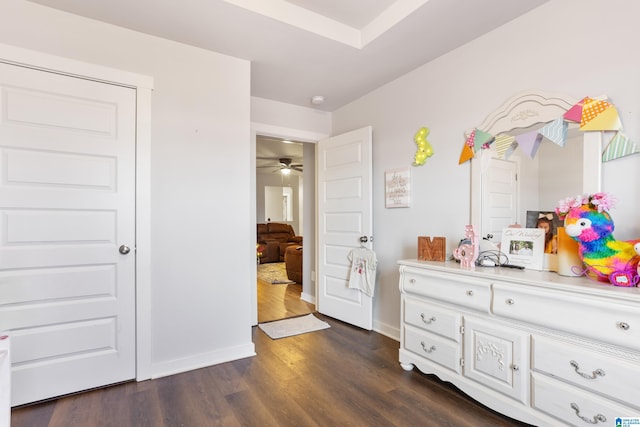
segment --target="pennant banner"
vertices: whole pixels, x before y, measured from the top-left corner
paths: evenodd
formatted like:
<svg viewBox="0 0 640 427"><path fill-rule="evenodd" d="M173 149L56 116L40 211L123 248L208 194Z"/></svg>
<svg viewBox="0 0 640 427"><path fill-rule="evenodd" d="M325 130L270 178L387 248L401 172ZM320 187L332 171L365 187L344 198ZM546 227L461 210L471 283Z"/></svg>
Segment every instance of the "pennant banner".
<svg viewBox="0 0 640 427"><path fill-rule="evenodd" d="M483 148L488 148L489 144L494 141L494 137L490 134L486 132L477 129L475 130L474 147L474 151L476 152Z"/></svg>
<svg viewBox="0 0 640 427"><path fill-rule="evenodd" d="M602 155L602 161L605 162L629 155L640 153L640 145L632 141L625 135L619 131L615 135L611 141L610 141Z"/></svg>
<svg viewBox="0 0 640 427"><path fill-rule="evenodd" d="M459 160L459 164L461 164L473 158L474 157L474 153L471 147L470 147L466 144L464 144Z"/></svg>
<svg viewBox="0 0 640 427"><path fill-rule="evenodd" d="M592 120L611 106L611 104L605 101L596 100L590 99L589 101L584 103L582 110L581 122L580 126L581 130L588 122Z"/></svg>
<svg viewBox="0 0 640 427"><path fill-rule="evenodd" d="M622 126L619 114L615 106L607 101L584 97L563 114L563 116L547 124L538 130L532 131L516 136L512 136L504 134L495 137L488 133L475 128L466 139L459 160L459 165L471 159L482 149L489 149L494 144L497 157L503 159L511 154L519 147L532 158L534 158L542 141L543 137L563 148L566 144L568 129L568 121L579 123L581 131L616 131L615 135L601 155L604 162L616 159L621 157L640 153L640 144L635 143L622 133Z"/></svg>
<svg viewBox="0 0 640 427"><path fill-rule="evenodd" d="M506 151L512 146L515 141L515 137L508 135L500 135L495 138L494 145L497 154L499 158L504 159Z"/></svg>
<svg viewBox="0 0 640 427"><path fill-rule="evenodd" d="M563 116L564 119L575 122L581 122L582 118L582 112L584 104L593 100L587 96L580 101L568 110Z"/></svg>
<svg viewBox="0 0 640 427"><path fill-rule="evenodd" d="M515 139L518 144L522 150L526 153L532 158L534 158L537 151L542 140L542 135L536 130L516 136Z"/></svg>
<svg viewBox="0 0 640 427"><path fill-rule="evenodd" d="M617 131L622 128L617 109L612 105L604 110L580 127L580 130L585 131Z"/></svg>
<svg viewBox="0 0 640 427"><path fill-rule="evenodd" d="M539 132L545 137L561 147L565 146L568 128L568 124L562 119L564 118L559 118L541 128Z"/></svg>
<svg viewBox="0 0 640 427"><path fill-rule="evenodd" d="M473 148L474 146L474 142L476 130L475 128L470 134L466 140L465 143L468 147Z"/></svg>

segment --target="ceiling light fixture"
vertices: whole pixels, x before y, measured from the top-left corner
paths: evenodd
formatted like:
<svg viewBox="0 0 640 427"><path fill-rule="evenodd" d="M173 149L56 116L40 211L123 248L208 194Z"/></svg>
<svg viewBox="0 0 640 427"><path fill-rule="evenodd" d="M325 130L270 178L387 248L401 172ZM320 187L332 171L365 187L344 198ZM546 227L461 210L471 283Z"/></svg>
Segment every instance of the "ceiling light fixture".
<svg viewBox="0 0 640 427"><path fill-rule="evenodd" d="M281 170L281 174L284 175L289 175L291 171L289 168L282 168Z"/></svg>
<svg viewBox="0 0 640 427"><path fill-rule="evenodd" d="M318 95L311 97L311 103L315 105L319 105L323 103L325 99L324 96Z"/></svg>

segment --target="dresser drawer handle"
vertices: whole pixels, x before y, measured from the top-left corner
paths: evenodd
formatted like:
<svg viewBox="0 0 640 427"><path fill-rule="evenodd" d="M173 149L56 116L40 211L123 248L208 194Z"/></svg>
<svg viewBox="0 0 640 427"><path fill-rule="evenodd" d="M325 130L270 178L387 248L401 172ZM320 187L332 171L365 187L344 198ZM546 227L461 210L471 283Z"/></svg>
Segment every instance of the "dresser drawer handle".
<svg viewBox="0 0 640 427"><path fill-rule="evenodd" d="M515 303L515 301L511 298L509 298L505 300L506 304L510 305L514 305Z"/></svg>
<svg viewBox="0 0 640 427"><path fill-rule="evenodd" d="M473 290L467 290L466 293L466 295L471 296L473 296L474 292L473 294Z"/></svg>
<svg viewBox="0 0 640 427"><path fill-rule="evenodd" d="M575 360L571 360L570 365L574 368L575 372L584 378L589 379L595 379L599 376L605 376L605 371L601 369L597 369L593 371L594 372L590 375L584 373L579 371L579 365Z"/></svg>
<svg viewBox="0 0 640 427"><path fill-rule="evenodd" d="M430 324L436 321L436 317L434 316L433 316L428 319L426 319L426 317L424 313L421 313L420 316L422 320L425 324Z"/></svg>
<svg viewBox="0 0 640 427"><path fill-rule="evenodd" d="M415 284L416 280L417 279L412 278L408 281L412 284Z"/></svg>
<svg viewBox="0 0 640 427"><path fill-rule="evenodd" d="M433 345L431 347L427 348L425 343L423 342L425 341L421 341L421 345L424 352L429 353L431 353L435 351L437 346Z"/></svg>
<svg viewBox="0 0 640 427"><path fill-rule="evenodd" d="M620 329L625 330L625 331L630 329L630 325L628 323L624 322L618 322L618 324L617 324Z"/></svg>
<svg viewBox="0 0 640 427"><path fill-rule="evenodd" d="M605 423L607 421L605 416L601 414L597 414L592 418L594 419L590 419L581 415L580 414L580 410L577 404L575 403L571 403L571 407L575 412L577 416L585 422L589 423L590 424L596 424L599 422Z"/></svg>

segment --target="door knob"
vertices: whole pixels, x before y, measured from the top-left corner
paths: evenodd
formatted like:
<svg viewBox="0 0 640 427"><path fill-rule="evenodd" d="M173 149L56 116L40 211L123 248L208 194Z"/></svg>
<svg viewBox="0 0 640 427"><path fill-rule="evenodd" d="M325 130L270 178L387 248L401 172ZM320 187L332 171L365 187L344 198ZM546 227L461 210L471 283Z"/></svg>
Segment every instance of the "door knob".
<svg viewBox="0 0 640 427"><path fill-rule="evenodd" d="M129 253L130 252L130 248L129 247L125 245L121 245L119 248L119 251L120 253L125 255Z"/></svg>

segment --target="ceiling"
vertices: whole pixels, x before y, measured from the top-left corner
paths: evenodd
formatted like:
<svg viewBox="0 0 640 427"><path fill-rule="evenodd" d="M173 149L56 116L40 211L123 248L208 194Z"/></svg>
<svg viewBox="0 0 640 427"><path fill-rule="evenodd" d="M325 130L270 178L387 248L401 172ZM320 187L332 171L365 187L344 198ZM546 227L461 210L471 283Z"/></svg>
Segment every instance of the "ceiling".
<svg viewBox="0 0 640 427"><path fill-rule="evenodd" d="M290 158L294 164L303 164L303 142L290 141L284 142L279 138L257 135L256 140L256 167L258 173L269 173L276 172L280 169L279 162L279 158Z"/></svg>
<svg viewBox="0 0 640 427"><path fill-rule="evenodd" d="M297 105L333 111L351 102L378 87L474 39L544 3L549 0L179 0L111 0L107 1L85 0L29 0L40 4L138 31L251 61L251 95ZM315 94L325 96L324 104L312 105L310 101Z"/></svg>

